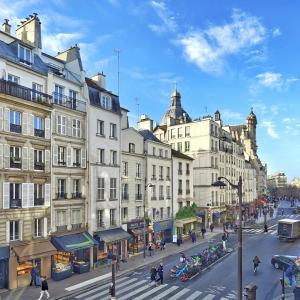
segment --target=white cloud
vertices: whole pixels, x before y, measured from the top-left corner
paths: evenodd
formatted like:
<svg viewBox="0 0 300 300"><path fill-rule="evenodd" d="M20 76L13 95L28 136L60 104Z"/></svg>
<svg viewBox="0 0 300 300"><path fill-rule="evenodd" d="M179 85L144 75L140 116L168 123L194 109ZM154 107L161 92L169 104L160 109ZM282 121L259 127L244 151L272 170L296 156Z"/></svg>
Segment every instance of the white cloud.
<svg viewBox="0 0 300 300"><path fill-rule="evenodd" d="M177 29L177 24L174 17L170 11L169 10L165 2L161 1L151 1L151 6L160 20L162 24L149 24L149 28L154 32L158 34L161 34L167 32L173 32Z"/></svg>
<svg viewBox="0 0 300 300"><path fill-rule="evenodd" d="M211 73L218 73L222 72L226 59L230 55L235 55L247 50L251 50L251 48L260 44L263 42L266 36L266 30L257 17L249 15L239 10L234 10L231 18L231 22L222 26L212 25L207 30L199 30L187 33L186 35L177 40L177 43L183 47L184 55L188 61L195 63L202 71Z"/></svg>
<svg viewBox="0 0 300 300"><path fill-rule="evenodd" d="M226 119L227 120L242 120L243 118L242 114L241 113L232 111L228 109L223 109L225 110L221 110L222 118Z"/></svg>
<svg viewBox="0 0 300 300"><path fill-rule="evenodd" d="M271 138L275 139L279 139L279 134L276 132L275 125L272 121L262 121L261 124L262 127L266 128L267 132L267 133Z"/></svg>
<svg viewBox="0 0 300 300"><path fill-rule="evenodd" d="M254 91L258 91L256 90L260 87L270 88L268 89L280 91L284 89L288 89L291 85L297 81L298 81L298 78L292 77L287 78L285 79L281 73L277 73L268 71L257 75L256 77L257 81L257 84L255 84L250 88Z"/></svg>
<svg viewBox="0 0 300 300"><path fill-rule="evenodd" d="M274 28L272 33L273 37L277 37L281 35L282 34L280 28Z"/></svg>
<svg viewBox="0 0 300 300"><path fill-rule="evenodd" d="M282 121L285 123L292 123L296 121L296 119L295 118L291 118L287 117L288 118L284 118Z"/></svg>

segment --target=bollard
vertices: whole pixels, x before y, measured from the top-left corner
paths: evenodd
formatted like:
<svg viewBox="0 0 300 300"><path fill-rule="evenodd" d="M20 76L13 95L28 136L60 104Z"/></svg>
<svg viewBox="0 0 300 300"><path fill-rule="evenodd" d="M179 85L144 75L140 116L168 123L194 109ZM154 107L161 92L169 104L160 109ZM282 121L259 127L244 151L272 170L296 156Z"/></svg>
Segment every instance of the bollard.
<svg viewBox="0 0 300 300"><path fill-rule="evenodd" d="M256 294L257 286L251 283L249 284L245 287L245 294L244 294L247 300L256 300Z"/></svg>

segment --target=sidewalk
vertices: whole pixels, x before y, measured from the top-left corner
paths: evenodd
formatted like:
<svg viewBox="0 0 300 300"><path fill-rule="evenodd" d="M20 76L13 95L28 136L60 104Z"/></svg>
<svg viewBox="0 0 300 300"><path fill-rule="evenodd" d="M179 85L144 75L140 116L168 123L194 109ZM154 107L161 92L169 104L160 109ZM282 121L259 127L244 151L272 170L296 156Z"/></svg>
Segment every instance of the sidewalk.
<svg viewBox="0 0 300 300"><path fill-rule="evenodd" d="M193 244L190 240L185 241L181 246L177 246L177 244L166 244L166 250L163 251L159 250L155 250L155 254L150 258L147 250L147 258L143 258L143 253L140 255L131 257L127 263L121 263L121 271L116 274L116 278L126 274L132 272L136 269L147 265L156 264L160 261L163 261L170 256L183 252L198 245L201 245L223 233L223 228L215 228L213 233L207 232L204 239L198 237L197 242ZM94 282L92 283L101 285L104 281L110 280L111 267L107 266L100 269L93 270L88 273L80 274L75 274L71 277L61 281L54 281L51 279L48 280L50 299L58 299L56 298L67 294L66 288L71 287L78 284L83 289L87 288L90 284L85 284L85 281L90 280ZM25 287L27 288L18 289L1 295L3 300L24 300L38 299L40 291L40 288L30 287Z"/></svg>

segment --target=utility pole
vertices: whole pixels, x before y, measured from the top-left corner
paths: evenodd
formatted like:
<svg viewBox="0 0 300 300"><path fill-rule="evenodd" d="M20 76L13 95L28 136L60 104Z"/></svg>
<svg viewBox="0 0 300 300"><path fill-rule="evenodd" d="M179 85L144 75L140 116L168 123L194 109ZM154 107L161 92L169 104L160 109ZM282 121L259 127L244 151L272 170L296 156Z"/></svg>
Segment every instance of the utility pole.
<svg viewBox="0 0 300 300"><path fill-rule="evenodd" d="M116 259L116 255L113 255L112 260L112 279L110 287L110 290L111 300L115 300L116 299L115 282L115 273Z"/></svg>
<svg viewBox="0 0 300 300"><path fill-rule="evenodd" d="M120 84L120 55L121 49L116 48L115 50L114 48L114 50L117 55L117 93L119 97L120 95L120 90L119 92Z"/></svg>

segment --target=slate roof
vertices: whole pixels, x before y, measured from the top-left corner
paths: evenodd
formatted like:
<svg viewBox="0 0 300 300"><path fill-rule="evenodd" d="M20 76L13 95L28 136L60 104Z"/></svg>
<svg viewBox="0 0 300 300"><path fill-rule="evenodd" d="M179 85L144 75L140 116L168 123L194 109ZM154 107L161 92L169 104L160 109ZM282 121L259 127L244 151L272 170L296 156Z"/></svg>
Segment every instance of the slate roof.
<svg viewBox="0 0 300 300"><path fill-rule="evenodd" d="M149 130L140 130L138 131L144 138L144 140L150 140L156 142L163 143Z"/></svg>
<svg viewBox="0 0 300 300"><path fill-rule="evenodd" d="M193 158L176 150L172 149L172 156L183 159L190 160L194 160Z"/></svg>

